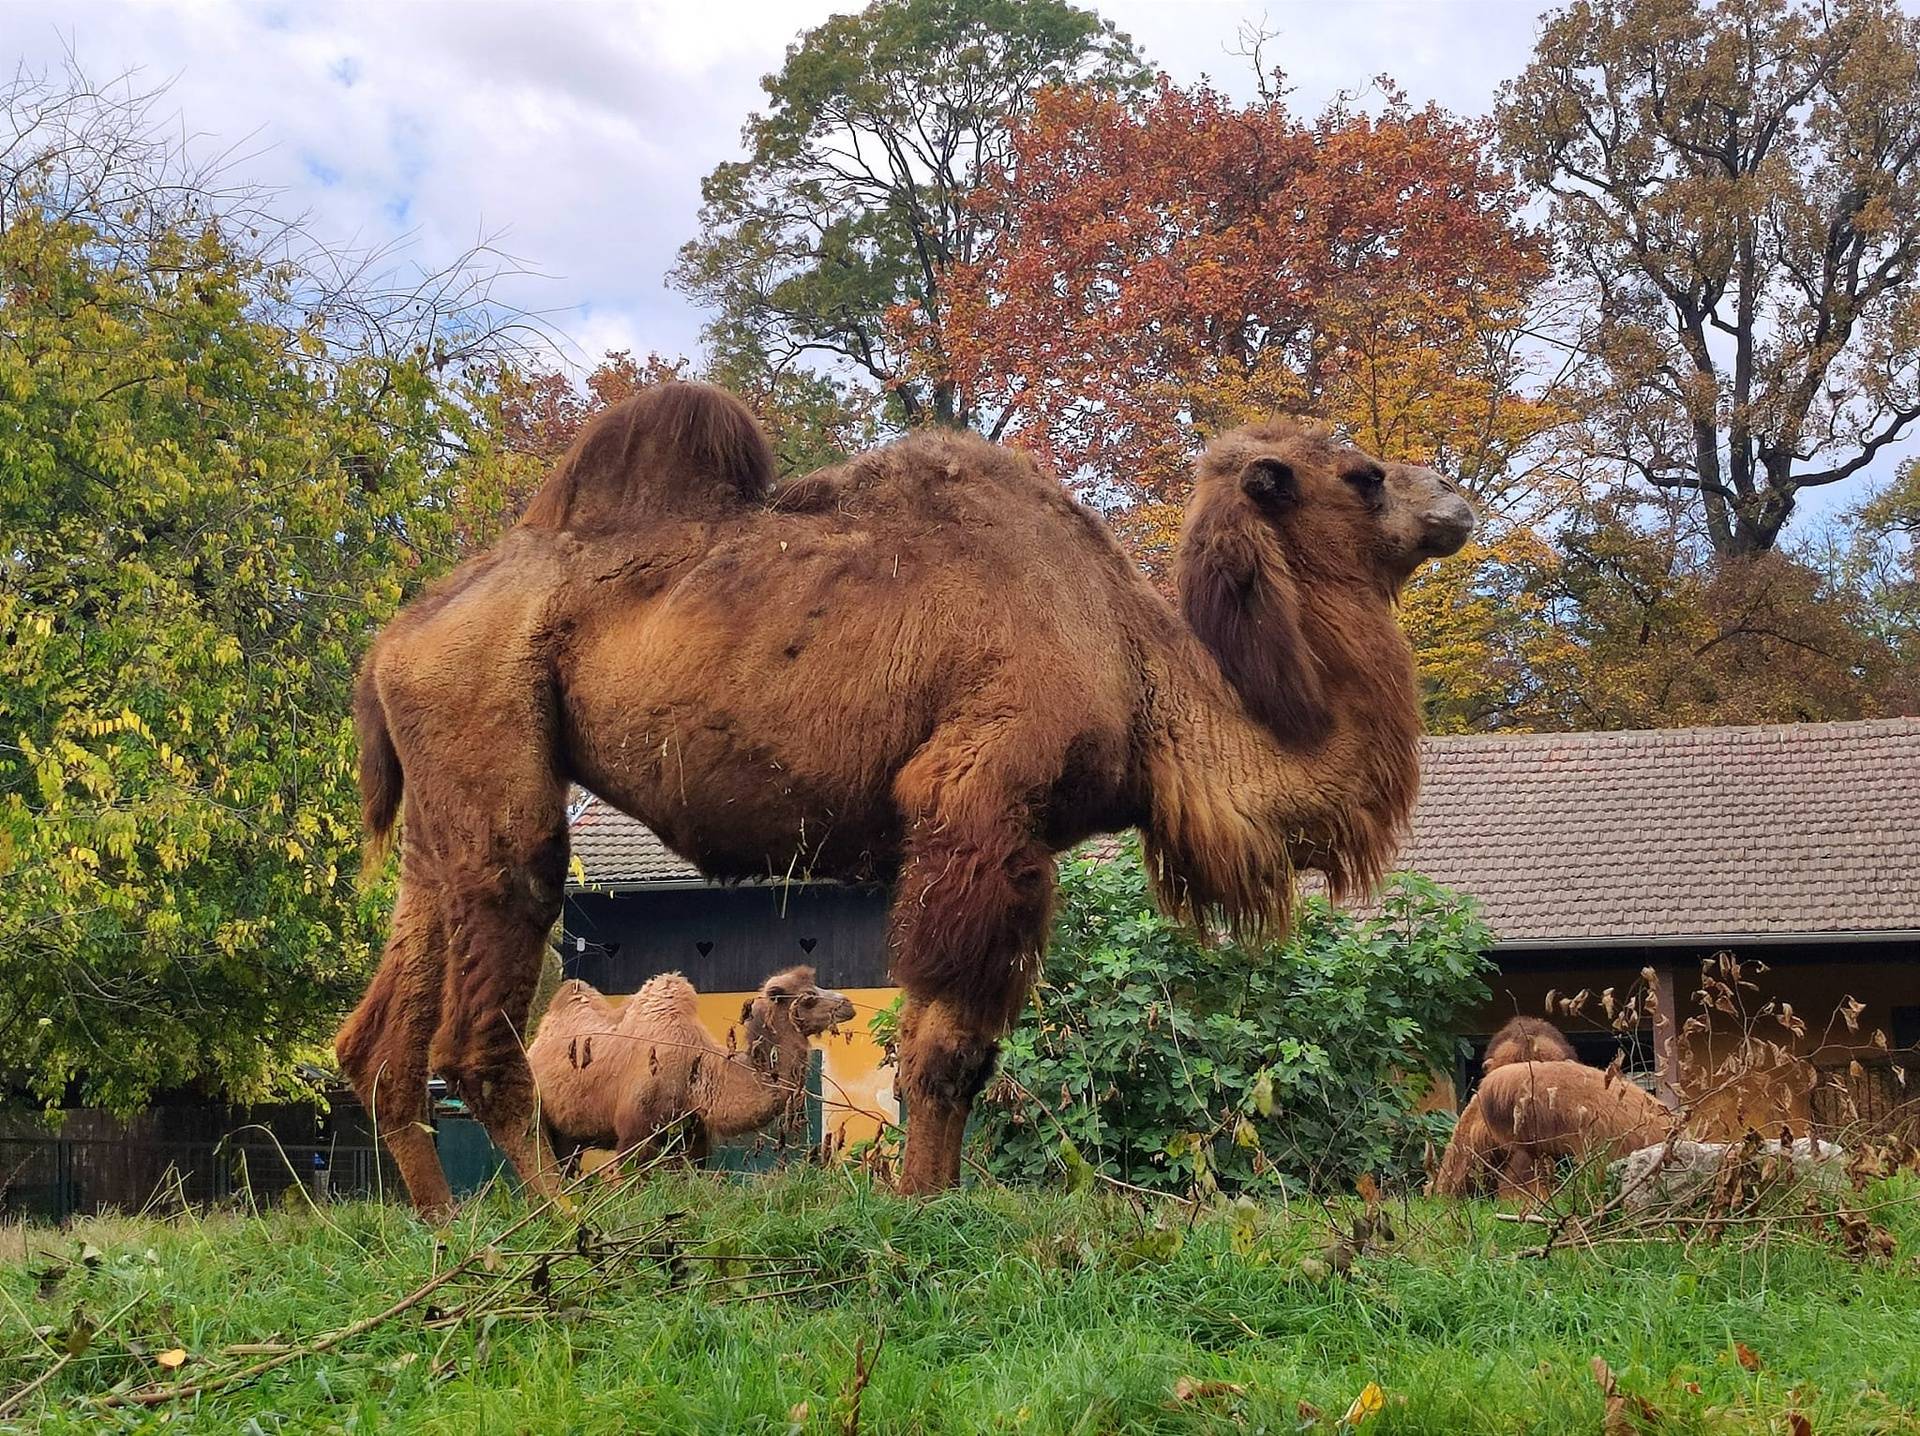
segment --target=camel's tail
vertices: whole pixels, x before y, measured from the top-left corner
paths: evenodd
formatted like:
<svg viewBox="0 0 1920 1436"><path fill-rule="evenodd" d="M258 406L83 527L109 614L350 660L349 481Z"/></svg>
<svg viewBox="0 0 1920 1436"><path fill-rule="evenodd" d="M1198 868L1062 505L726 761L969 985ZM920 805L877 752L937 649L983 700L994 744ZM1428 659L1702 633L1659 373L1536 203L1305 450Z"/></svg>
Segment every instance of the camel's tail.
<svg viewBox="0 0 1920 1436"><path fill-rule="evenodd" d="M403 791L404 776L374 679L371 653L357 677L353 698L353 715L359 747L358 778L365 835L362 853L362 879L368 879L381 868L389 851Z"/></svg>

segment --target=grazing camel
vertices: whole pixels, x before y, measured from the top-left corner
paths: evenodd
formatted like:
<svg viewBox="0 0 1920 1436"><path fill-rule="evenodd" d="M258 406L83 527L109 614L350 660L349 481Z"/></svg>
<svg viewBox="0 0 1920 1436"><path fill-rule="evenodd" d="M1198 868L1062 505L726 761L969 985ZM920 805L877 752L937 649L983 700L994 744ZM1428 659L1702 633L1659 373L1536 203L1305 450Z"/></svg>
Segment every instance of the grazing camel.
<svg viewBox="0 0 1920 1436"><path fill-rule="evenodd" d="M1610 1159L1666 1139L1678 1118L1665 1104L1624 1077L1578 1062L1563 1034L1540 1019L1515 1018L1489 1044L1483 1081L1461 1114L1430 1189L1434 1194L1460 1198L1492 1187L1500 1196L1547 1194L1546 1169L1563 1156L1582 1163L1595 1158Z"/></svg>
<svg viewBox="0 0 1920 1436"><path fill-rule="evenodd" d="M642 1147L685 1117L695 1120L688 1151L697 1160L715 1144L762 1128L796 1109L804 1095L810 1041L855 1016L853 1006L841 993L818 987L812 967L798 966L771 976L742 1008L745 1052L728 1050L698 1020L696 989L678 972L655 976L619 1008L586 983L574 979L560 986L527 1053L546 1129L558 1152L599 1145L623 1152Z"/></svg>
<svg viewBox="0 0 1920 1436"><path fill-rule="evenodd" d="M1365 888L1389 861L1416 791L1419 711L1411 653L1394 615L1397 592L1421 562L1457 550L1474 524L1469 505L1434 471L1378 461L1316 429L1278 421L1224 434L1201 457L1177 562L1179 611L1161 599L1095 516L1021 454L960 433L927 431L776 489L768 443L750 413L724 390L679 381L650 388L591 420L512 531L415 600L376 639L354 697L369 856L404 815L399 891L386 957L335 1044L345 1073L371 1110L418 1207L440 1214L450 1196L423 1117L428 1072L446 1076L536 1192L556 1191L519 1032L568 859L564 796L575 782L650 826L668 845L716 878L815 876L894 883L890 968L904 990L900 1087L911 1113L901 1188L925 1194L956 1183L966 1118L1035 975L1051 921L1057 852L1097 833L1140 827L1160 900L1172 912L1258 934L1287 926L1300 867L1324 872L1336 896Z"/></svg>
<svg viewBox="0 0 1920 1436"><path fill-rule="evenodd" d="M1482 1060L1483 1074L1515 1062L1578 1061L1576 1051L1562 1032L1550 1022L1539 1018L1515 1015L1490 1040Z"/></svg>

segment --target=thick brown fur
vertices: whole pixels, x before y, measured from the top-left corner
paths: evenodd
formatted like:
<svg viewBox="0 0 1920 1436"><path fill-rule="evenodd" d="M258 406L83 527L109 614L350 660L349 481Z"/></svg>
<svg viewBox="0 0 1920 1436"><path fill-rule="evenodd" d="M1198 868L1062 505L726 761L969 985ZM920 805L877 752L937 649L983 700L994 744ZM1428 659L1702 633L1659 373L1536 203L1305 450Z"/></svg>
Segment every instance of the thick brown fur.
<svg viewBox="0 0 1920 1436"><path fill-rule="evenodd" d="M691 1119L691 1149L702 1154L710 1144L759 1130L796 1109L804 1094L810 1040L853 1018L854 1008L840 993L818 987L812 967L795 967L769 977L742 1012L744 1040L728 1046L715 1039L699 1021L695 988L678 972L654 977L619 1008L587 984L573 979L560 986L528 1051L548 1132L563 1151L593 1145L621 1151L647 1148L670 1129Z"/></svg>
<svg viewBox="0 0 1920 1436"><path fill-rule="evenodd" d="M1490 1039L1482 1061L1482 1071L1487 1072L1517 1062L1578 1061L1577 1054L1571 1043L1559 1029L1544 1019L1526 1016L1514 1016Z"/></svg>
<svg viewBox="0 0 1920 1436"><path fill-rule="evenodd" d="M702 385L652 389L596 420L515 530L408 607L377 640L362 680L370 829L392 808L391 771L405 774L401 913L385 969L341 1039L348 1075L365 1094L380 1076L397 1123L413 1121L429 1063L422 1044L489 1087L496 1126L511 1135L529 1120L531 1083L514 1039L565 864L564 791L575 782L646 823L678 852L718 878L832 877L895 882L892 970L906 991L902 1089L912 1111L903 1186L923 1191L953 1181L966 1112L1035 973L1053 909L1054 853L1097 833L1142 828L1161 897L1171 910L1257 932L1286 926L1298 867L1322 870L1340 893L1365 886L1389 861L1416 790L1417 689L1394 598L1415 567L1465 540L1471 510L1431 471L1382 464L1318 431L1283 422L1236 431L1214 443L1200 463L1182 578L1198 633L1155 593L1098 519L1023 456L968 435L928 431L768 493L764 443L736 400ZM411 1187L438 1197L438 1168L416 1142L402 1166ZM518 1149L530 1162L551 1161L537 1139Z"/></svg>
<svg viewBox="0 0 1920 1436"><path fill-rule="evenodd" d="M1622 1076L1573 1061L1512 1061L1488 1073L1463 1112L1430 1189L1437 1195L1462 1197L1493 1188L1501 1195L1545 1195L1549 1172L1561 1157L1578 1163L1603 1162L1667 1139L1677 1115L1656 1098Z"/></svg>

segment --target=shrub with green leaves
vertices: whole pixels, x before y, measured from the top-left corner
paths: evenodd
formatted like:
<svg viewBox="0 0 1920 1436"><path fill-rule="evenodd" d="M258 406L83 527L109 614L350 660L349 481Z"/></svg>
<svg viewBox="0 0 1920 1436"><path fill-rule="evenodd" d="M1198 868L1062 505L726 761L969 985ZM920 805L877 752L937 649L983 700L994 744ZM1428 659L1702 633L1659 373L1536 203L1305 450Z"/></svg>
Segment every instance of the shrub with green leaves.
<svg viewBox="0 0 1920 1436"><path fill-rule="evenodd" d="M1428 1143L1443 1141L1451 1118L1417 1112L1435 1071L1451 1068L1461 1016L1486 1000L1489 934L1466 900L1414 875L1393 878L1375 916L1355 917L1309 900L1290 939L1253 951L1226 941L1210 945L1156 911L1137 849L1112 858L1076 857L1062 866L1062 908L1034 1003L1005 1043L1000 1077L982 1103L979 1128L989 1169L1005 1179L1043 1179L1065 1159L1071 1179L1089 1163L1110 1175L1151 1189L1267 1192L1348 1186L1363 1172L1389 1180L1418 1174Z"/></svg>

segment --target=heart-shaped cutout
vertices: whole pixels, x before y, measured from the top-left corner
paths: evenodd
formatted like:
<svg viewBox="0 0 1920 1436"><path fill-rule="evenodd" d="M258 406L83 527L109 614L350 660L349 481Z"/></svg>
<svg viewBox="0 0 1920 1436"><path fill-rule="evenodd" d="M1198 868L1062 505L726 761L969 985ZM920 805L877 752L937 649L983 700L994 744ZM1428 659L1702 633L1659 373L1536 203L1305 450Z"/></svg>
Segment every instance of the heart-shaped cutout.
<svg viewBox="0 0 1920 1436"><path fill-rule="evenodd" d="M697 950L702 957L709 956L713 948L713 942L702 940L695 943Z"/></svg>
<svg viewBox="0 0 1920 1436"><path fill-rule="evenodd" d="M817 939L809 938L799 938L799 945L804 953L812 953L817 945Z"/></svg>

